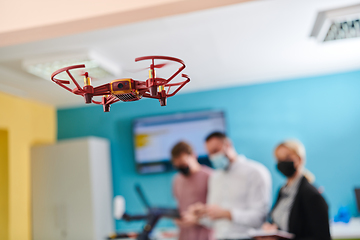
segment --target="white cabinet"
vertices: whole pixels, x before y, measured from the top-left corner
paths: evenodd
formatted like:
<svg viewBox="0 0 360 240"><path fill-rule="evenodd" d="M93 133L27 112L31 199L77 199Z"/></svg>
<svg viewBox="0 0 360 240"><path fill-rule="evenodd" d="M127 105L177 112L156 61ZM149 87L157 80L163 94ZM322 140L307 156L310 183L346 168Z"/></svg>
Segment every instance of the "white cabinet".
<svg viewBox="0 0 360 240"><path fill-rule="evenodd" d="M107 139L93 137L78 139L61 141L53 145L46 145L33 147L31 153L32 219L32 230L33 240L104 240L108 235L114 231L114 222L112 216L112 194L110 152L110 145Z"/></svg>

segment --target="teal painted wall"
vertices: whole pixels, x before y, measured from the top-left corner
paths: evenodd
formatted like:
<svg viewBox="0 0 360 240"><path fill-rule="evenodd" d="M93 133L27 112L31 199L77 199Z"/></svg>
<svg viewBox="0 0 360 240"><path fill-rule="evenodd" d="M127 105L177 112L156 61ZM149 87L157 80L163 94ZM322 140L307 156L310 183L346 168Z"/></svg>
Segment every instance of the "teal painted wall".
<svg viewBox="0 0 360 240"><path fill-rule="evenodd" d="M353 215L357 213L353 190L355 186L360 186L360 71L351 72L247 86L238 87L178 95L168 100L168 106L160 107L158 101L145 99L135 103L120 103L112 105L110 113L103 113L101 106L84 107L58 110L58 139L64 139L88 136L97 136L109 139L111 144L114 195L124 195L127 201L127 208L131 213L140 212L143 208L133 189L134 183L138 182L145 188L145 192L152 204L167 206L174 206L175 202L171 193L171 186L173 173L168 173L149 175L140 175L136 172L133 158L132 129L132 119L140 117L190 111L196 111L213 109L226 111L228 132L238 152L243 154L262 163L269 168L272 174L274 183L274 194L285 180L276 172L273 154L274 146L283 139L292 138L297 138L303 142L307 150L307 168L316 175L316 186L322 186L326 189L324 195L330 206L331 217L336 213L339 206L344 205L349 206ZM135 228L140 224L126 224L116 220L116 229Z"/></svg>

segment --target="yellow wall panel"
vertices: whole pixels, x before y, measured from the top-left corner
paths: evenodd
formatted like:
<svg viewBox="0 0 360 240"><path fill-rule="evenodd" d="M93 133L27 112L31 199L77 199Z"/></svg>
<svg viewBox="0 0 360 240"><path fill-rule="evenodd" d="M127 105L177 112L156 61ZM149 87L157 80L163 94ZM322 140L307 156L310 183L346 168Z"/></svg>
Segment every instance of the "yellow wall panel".
<svg viewBox="0 0 360 240"><path fill-rule="evenodd" d="M9 221L8 222L9 217L8 210L9 205L8 203L9 197L9 193L8 189L9 187L8 174L8 138L7 131L3 130L0 129L0 239L8 239Z"/></svg>
<svg viewBox="0 0 360 240"><path fill-rule="evenodd" d="M30 164L30 149L33 144L42 143L51 143L55 142L56 136L56 109L51 106L1 93L0 94L0 129L7 130L8 146L8 183L4 183L4 180L0 179L0 184L8 184L8 240L31 240L31 211L30 207L31 202Z"/></svg>

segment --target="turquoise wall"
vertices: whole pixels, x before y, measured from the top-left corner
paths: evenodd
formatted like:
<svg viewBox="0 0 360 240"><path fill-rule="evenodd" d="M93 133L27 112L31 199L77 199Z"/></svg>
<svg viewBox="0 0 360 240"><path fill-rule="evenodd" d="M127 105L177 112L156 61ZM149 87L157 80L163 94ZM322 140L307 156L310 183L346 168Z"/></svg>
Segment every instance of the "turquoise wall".
<svg viewBox="0 0 360 240"><path fill-rule="evenodd" d="M160 107L158 101L146 99L132 103L119 103L112 105L110 113L103 113L101 106L84 107L58 110L58 140L88 136L97 136L109 139L111 143L112 166L114 195L123 195L127 201L127 209L133 213L144 210L134 191L133 184L138 182L145 188L145 192L152 204L167 206L175 206L171 191L173 173L168 173L148 175L139 175L136 171L133 157L132 130L132 119L140 117L173 113L214 109L225 111L227 120L228 132L238 152L243 154L264 164L272 172L274 195L284 180L275 169L273 154L274 146L283 139L292 138L298 138L304 143L307 150L307 168L316 175L316 186L323 186L325 190L324 196L329 203L331 216L335 214L339 206L344 205L349 207L354 216L357 212L353 190L355 186L360 186L360 71L351 72L247 86L238 87L178 95L168 100L168 106ZM116 220L116 229L136 228L139 224L126 224Z"/></svg>

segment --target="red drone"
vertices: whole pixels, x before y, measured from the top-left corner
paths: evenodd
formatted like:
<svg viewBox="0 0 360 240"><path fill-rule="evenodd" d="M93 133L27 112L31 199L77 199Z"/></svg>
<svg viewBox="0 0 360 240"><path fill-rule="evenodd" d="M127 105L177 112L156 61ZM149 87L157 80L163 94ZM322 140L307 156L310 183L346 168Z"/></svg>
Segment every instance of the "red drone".
<svg viewBox="0 0 360 240"><path fill-rule="evenodd" d="M161 56L146 56L144 57L135 58L135 62L146 60L152 60L151 64L149 68L149 78L144 81L130 79L118 79L106 84L96 87L91 86L91 80L86 71L84 75L84 87L82 88L77 82L70 72L71 69L85 68L85 64L71 66L60 69L54 72L51 77L52 81L74 94L83 96L86 104L93 103L103 105L104 112L110 112L110 105L116 102L121 101L126 102L139 100L143 97L158 99L161 106L166 106L166 99L173 96L190 81L189 77L185 74L181 75L187 80L177 83L168 83L172 80L186 67L182 60L173 57ZM181 67L172 75L167 79L155 77L155 68L162 68L168 64L164 63L155 65L155 59L173 61L181 64ZM77 88L71 89L63 84L70 84L70 81L57 79L54 77L65 70ZM93 96L103 96L101 101L92 100ZM179 86L171 94L170 92L170 88L174 86Z"/></svg>

